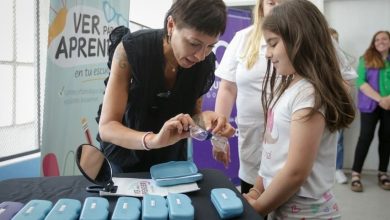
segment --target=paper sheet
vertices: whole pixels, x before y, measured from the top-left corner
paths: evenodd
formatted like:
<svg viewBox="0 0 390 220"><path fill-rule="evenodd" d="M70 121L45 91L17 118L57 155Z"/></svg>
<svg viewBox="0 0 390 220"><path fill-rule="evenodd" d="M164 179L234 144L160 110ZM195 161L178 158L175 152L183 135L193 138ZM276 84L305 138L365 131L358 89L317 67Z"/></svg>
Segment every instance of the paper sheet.
<svg viewBox="0 0 390 220"><path fill-rule="evenodd" d="M114 177L112 178L114 185L118 187L115 193L110 192L100 191L100 196L125 196L142 197L147 194L156 195L166 196L170 193L183 193L195 191L200 190L200 189L196 182L192 183L176 185L172 186L162 187L155 184L154 180L150 179L126 178L122 178Z"/></svg>

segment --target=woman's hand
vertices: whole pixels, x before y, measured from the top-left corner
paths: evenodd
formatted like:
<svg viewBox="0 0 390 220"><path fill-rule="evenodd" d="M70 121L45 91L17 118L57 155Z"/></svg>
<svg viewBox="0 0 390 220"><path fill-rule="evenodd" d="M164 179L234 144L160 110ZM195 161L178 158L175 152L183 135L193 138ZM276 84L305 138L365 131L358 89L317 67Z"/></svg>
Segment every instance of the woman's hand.
<svg viewBox="0 0 390 220"><path fill-rule="evenodd" d="M212 133L215 134L226 137L232 137L235 132L235 130L224 115L211 111L205 111L201 113L200 112L200 117L204 124L204 126L206 130L211 130Z"/></svg>
<svg viewBox="0 0 390 220"><path fill-rule="evenodd" d="M224 152L220 148L216 147L213 144L212 155L213 153L213 158L218 161L224 164L224 167L227 169L230 162L231 162L230 153L230 146L228 141Z"/></svg>
<svg viewBox="0 0 390 220"><path fill-rule="evenodd" d="M384 109L386 110L390 110L390 96L388 96L381 98L379 101L379 106Z"/></svg>
<svg viewBox="0 0 390 220"><path fill-rule="evenodd" d="M151 149L155 149L165 147L176 143L182 139L190 137L189 129L190 125L195 125L191 117L187 114L180 114L165 122L163 126L157 134L153 135L148 135L145 140L147 147Z"/></svg>
<svg viewBox="0 0 390 220"><path fill-rule="evenodd" d="M235 130L231 124L228 121L224 115L211 111L203 111L199 116L201 117L199 117L202 122L198 124L200 124L205 127L206 130L212 130L213 135L228 137L228 138L232 136L235 132ZM230 146L228 141L224 151L217 147L213 146L212 154L214 159L224 164L224 165L226 169L231 161L230 156Z"/></svg>

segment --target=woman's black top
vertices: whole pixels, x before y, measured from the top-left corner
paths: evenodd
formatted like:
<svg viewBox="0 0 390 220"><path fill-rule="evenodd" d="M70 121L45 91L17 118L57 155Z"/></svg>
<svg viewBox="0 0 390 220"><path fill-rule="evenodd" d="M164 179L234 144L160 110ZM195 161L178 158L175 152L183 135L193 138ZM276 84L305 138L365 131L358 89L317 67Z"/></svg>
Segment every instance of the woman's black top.
<svg viewBox="0 0 390 220"><path fill-rule="evenodd" d="M169 119L180 113L194 114L197 99L208 92L214 82L215 60L215 55L212 53L206 57L204 61L198 63L187 69L179 67L175 84L170 90L166 88L164 81L164 67L163 42L164 34L163 30L157 30L149 29L125 34L122 38L118 35L125 33L114 30L109 39L122 39L122 40L132 71L132 77L129 84L129 95L125 112L122 122L124 125L138 131L151 131L157 134L165 122ZM136 172L149 171L151 166L159 163L171 161L183 160L187 160L187 141L184 139L173 145L159 149L147 151L143 150L130 150L107 142L103 142L98 134L97 138L105 155L116 170L120 172ZM100 105L97 118L97 123L99 121L102 105ZM106 86L109 76L105 81ZM139 144L142 144L140 139Z"/></svg>

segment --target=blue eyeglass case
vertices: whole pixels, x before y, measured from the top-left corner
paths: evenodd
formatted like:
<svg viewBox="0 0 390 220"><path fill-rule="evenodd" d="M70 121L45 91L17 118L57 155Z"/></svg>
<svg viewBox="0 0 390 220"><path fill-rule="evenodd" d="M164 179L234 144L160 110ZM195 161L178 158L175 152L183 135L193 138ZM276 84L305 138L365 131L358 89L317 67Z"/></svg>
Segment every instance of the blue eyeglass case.
<svg viewBox="0 0 390 220"><path fill-rule="evenodd" d="M107 199L106 198L96 197L87 197L84 202L84 203L80 216L79 220L107 220L108 218L109 210L108 212L109 203Z"/></svg>
<svg viewBox="0 0 390 220"><path fill-rule="evenodd" d="M194 218L194 208L192 204L191 200L188 196L184 194L180 194L172 193L173 194L168 194L167 199L168 206L169 212L169 219L172 220L193 220Z"/></svg>
<svg viewBox="0 0 390 220"><path fill-rule="evenodd" d="M8 220L12 219L12 218L17 212L21 210L24 205L25 204L18 202L7 201L0 203L0 219L3 220Z"/></svg>
<svg viewBox="0 0 390 220"><path fill-rule="evenodd" d="M27 219L32 220L43 220L52 207L53 206L51 201L45 200L31 200L11 219L14 220L23 220Z"/></svg>
<svg viewBox="0 0 390 220"><path fill-rule="evenodd" d="M81 203L79 200L73 199L59 199L57 202L46 217L45 220L75 220L79 218L81 207Z"/></svg>
<svg viewBox="0 0 390 220"><path fill-rule="evenodd" d="M143 197L142 204L142 220L163 220L168 219L168 209L166 201L164 197L156 195L150 195L148 194Z"/></svg>
<svg viewBox="0 0 390 220"><path fill-rule="evenodd" d="M157 164L151 167L150 170L151 176L152 178L158 186L170 186L175 185L195 182L202 179L203 175L199 172L194 162L188 161L171 161L165 163Z"/></svg>
<svg viewBox="0 0 390 220"><path fill-rule="evenodd" d="M224 219L229 218L240 216L243 212L243 204L240 198L238 198L236 194L231 190L227 188L218 188L211 190L211 200L216 209L219 214L220 218Z"/></svg>
<svg viewBox="0 0 390 220"><path fill-rule="evenodd" d="M139 199L131 197L119 197L116 204L111 220L137 220L140 218L141 210L141 203Z"/></svg>

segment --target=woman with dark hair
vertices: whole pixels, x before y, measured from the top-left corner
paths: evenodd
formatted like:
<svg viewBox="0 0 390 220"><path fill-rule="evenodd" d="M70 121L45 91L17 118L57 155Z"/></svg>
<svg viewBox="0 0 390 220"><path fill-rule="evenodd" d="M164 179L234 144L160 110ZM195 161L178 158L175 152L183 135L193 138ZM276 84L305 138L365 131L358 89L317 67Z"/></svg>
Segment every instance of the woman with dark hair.
<svg viewBox="0 0 390 220"><path fill-rule="evenodd" d="M390 60L390 35L389 31L378 31L373 37L370 44L363 57L360 58L358 68L358 76L357 85L359 89L358 100L358 106L361 114L361 119L360 134L356 148L352 171L351 190L357 192L363 192L363 187L360 176L365 159L372 141L377 124L380 121L378 133L379 141L378 151L379 155L378 179L378 183L380 187L386 190L390 190L390 179L386 172L389 164L390 150Z"/></svg>
<svg viewBox="0 0 390 220"><path fill-rule="evenodd" d="M152 165L173 160L187 160L186 140L189 136L189 126L198 124L213 132L226 137L233 135L234 130L225 117L210 111L201 112L202 96L207 92L214 82L215 56L212 52L213 47L218 41L220 35L224 32L226 24L226 6L222 0L176 0L167 13L164 23L164 29L157 29L142 30L122 36L126 31L115 30L110 38L122 40L116 48L112 58L109 62L111 66L111 72L109 77L106 81L106 88L103 102L98 113L99 133L97 138L100 142L102 150L113 165L114 172L129 172L148 171Z"/></svg>

